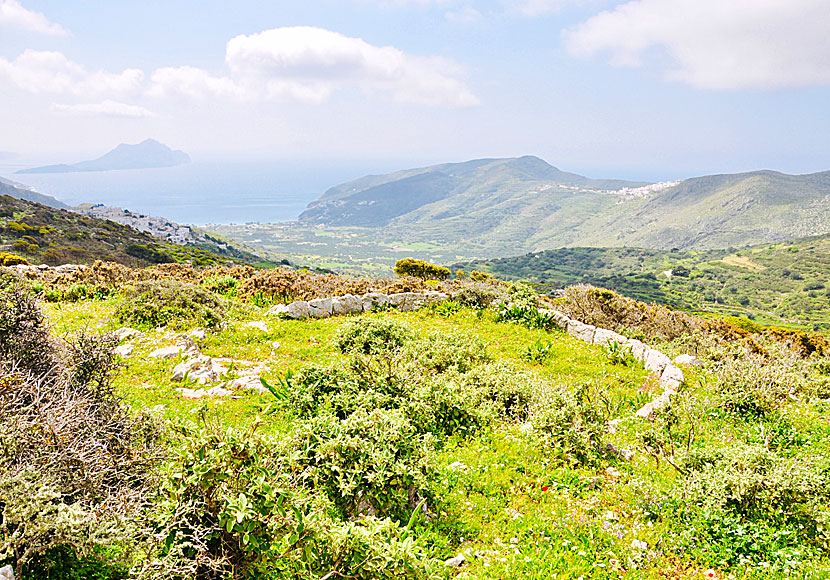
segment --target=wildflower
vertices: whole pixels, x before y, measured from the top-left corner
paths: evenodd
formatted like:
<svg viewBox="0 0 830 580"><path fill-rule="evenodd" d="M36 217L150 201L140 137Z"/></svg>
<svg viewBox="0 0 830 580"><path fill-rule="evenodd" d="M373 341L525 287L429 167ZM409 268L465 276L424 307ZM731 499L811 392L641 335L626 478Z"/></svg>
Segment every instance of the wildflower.
<svg viewBox="0 0 830 580"><path fill-rule="evenodd" d="M713 569L709 569L704 572L705 578L716 579L717 577L716 573Z"/></svg>
<svg viewBox="0 0 830 580"><path fill-rule="evenodd" d="M548 491L549 487L548 486L544 486L540 489L544 492Z"/></svg>

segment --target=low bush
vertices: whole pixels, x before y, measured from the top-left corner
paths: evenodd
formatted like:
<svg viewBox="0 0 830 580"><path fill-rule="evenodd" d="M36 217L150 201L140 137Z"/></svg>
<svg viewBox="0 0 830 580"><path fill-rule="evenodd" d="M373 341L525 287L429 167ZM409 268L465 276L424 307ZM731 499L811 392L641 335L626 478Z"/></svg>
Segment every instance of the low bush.
<svg viewBox="0 0 830 580"><path fill-rule="evenodd" d="M463 306L475 309L483 309L489 307L498 301L502 300L506 300L507 297L503 290L497 286L480 282L474 283L463 284L459 291L454 295L453 299Z"/></svg>
<svg viewBox="0 0 830 580"><path fill-rule="evenodd" d="M123 302L114 313L114 317L119 323L145 329L166 326L181 328L196 326L218 327L223 319L221 302L211 292L197 285L172 280L141 281L127 291Z"/></svg>
<svg viewBox="0 0 830 580"><path fill-rule="evenodd" d="M435 265L425 261L411 258L404 258L396 262L394 269L396 275L403 277L409 276L426 280L444 280L450 277L451 271L445 267Z"/></svg>
<svg viewBox="0 0 830 580"><path fill-rule="evenodd" d="M405 345L414 339L414 332L405 325L385 318L369 317L360 317L339 326L335 339L336 346L343 354L390 355L399 352Z"/></svg>

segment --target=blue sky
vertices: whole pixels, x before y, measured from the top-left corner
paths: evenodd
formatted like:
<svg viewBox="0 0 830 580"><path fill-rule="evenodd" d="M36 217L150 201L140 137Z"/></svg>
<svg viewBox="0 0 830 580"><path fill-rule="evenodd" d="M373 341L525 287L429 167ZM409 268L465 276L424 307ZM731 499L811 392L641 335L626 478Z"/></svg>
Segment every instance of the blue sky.
<svg viewBox="0 0 830 580"><path fill-rule="evenodd" d="M0 159L15 163L73 161L99 155L119 143L154 137L199 159L234 158L377 162L383 169L483 157L536 155L561 168L590 175L657 180L767 168L798 174L829 169L830 15L825 0L335 0L289 2L0 0Z"/></svg>

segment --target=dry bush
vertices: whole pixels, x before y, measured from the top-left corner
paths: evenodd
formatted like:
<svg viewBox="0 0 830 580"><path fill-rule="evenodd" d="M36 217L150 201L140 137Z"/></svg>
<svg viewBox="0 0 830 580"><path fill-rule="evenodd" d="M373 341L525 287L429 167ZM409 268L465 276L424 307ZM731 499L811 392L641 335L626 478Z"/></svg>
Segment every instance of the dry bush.
<svg viewBox="0 0 830 580"><path fill-rule="evenodd" d="M53 339L33 299L17 289L0 294L0 322L2 341L0 348L0 560L11 558L17 571L25 570L26 562L56 546L69 546L79 557L90 555L96 546L129 541L131 532L130 522L144 502L148 487L150 468L157 458L156 431L147 420L129 413L114 393L111 382L118 368L112 350L115 340L82 335L64 344Z"/></svg>

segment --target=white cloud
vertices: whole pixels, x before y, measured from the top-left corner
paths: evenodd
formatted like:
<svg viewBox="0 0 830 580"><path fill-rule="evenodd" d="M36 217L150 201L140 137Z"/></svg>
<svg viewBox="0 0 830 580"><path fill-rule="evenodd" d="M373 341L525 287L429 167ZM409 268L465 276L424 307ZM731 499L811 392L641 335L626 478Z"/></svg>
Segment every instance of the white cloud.
<svg viewBox="0 0 830 580"><path fill-rule="evenodd" d="M556 12L570 5L575 5L584 4L592 0L504 0L503 3L509 8L516 9L525 16L534 17Z"/></svg>
<svg viewBox="0 0 830 580"><path fill-rule="evenodd" d="M149 118L158 116L155 113L143 107L124 103L107 99L99 103L78 104L74 105L56 104L52 104L52 109L58 112L81 116L98 116L132 118Z"/></svg>
<svg viewBox="0 0 830 580"><path fill-rule="evenodd" d="M31 93L60 93L89 96L124 93L137 90L141 86L144 76L142 71L137 69L126 69L120 73L110 73L103 71L88 71L83 66L68 59L60 52L52 51L38 51L27 49L12 62L0 57L0 79L4 78L14 86Z"/></svg>
<svg viewBox="0 0 830 580"><path fill-rule="evenodd" d="M667 79L704 89L775 89L830 84L830 21L825 0L633 0L593 17L573 30L564 33L566 45L573 55L587 57L607 52L611 65L637 67L668 61L664 74Z"/></svg>
<svg viewBox="0 0 830 580"><path fill-rule="evenodd" d="M229 77L215 77L200 68L187 67L158 69L152 76L149 94L157 96L172 94L180 94L192 97L229 97L254 100L287 99L313 103L325 102L335 92L350 88L390 96L396 101L448 107L466 107L478 104L478 100L459 78L461 72L458 66L448 60L408 55L396 48L374 46L359 38L348 37L326 29L311 27L285 27L233 38L227 43L226 60L230 73Z"/></svg>
<svg viewBox="0 0 830 580"><path fill-rule="evenodd" d="M64 35L69 34L64 28L57 24L51 22L41 13L28 10L23 7L18 0L0 0L0 25L48 35Z"/></svg>

